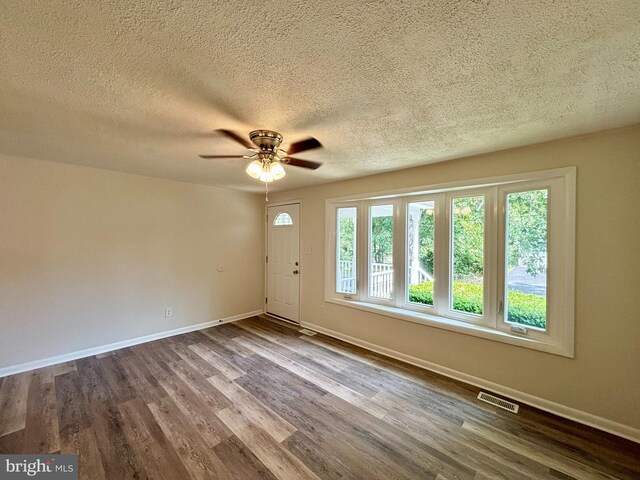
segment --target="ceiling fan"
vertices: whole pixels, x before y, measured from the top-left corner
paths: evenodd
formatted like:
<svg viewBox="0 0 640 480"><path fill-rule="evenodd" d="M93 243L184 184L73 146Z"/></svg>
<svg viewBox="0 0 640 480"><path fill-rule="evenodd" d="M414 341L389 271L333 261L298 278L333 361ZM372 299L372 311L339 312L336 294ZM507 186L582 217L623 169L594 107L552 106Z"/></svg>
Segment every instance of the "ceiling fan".
<svg viewBox="0 0 640 480"><path fill-rule="evenodd" d="M215 132L225 135L254 153L246 155L199 155L205 159L230 158L242 158L254 160L246 167L246 173L252 177L258 179L266 184L284 177L286 173L282 165L288 165L315 170L320 167L322 163L292 157L291 155L323 147L317 139L310 137L293 143L289 146L288 151L279 148L283 140L282 135L277 132L269 130L256 130L249 133L249 138L253 145L242 136L230 130L219 129Z"/></svg>

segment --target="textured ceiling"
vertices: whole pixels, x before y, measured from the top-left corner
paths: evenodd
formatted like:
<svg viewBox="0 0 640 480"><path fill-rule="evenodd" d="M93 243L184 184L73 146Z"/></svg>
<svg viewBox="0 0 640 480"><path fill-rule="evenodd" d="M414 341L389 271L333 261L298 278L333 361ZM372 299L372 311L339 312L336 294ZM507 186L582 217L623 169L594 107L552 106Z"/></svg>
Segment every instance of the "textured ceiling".
<svg viewBox="0 0 640 480"><path fill-rule="evenodd" d="M242 147L210 133L214 128L230 128L245 132L255 128L277 129L290 141L312 134L326 146L325 150L298 156L326 163L315 173L289 167L287 177L272 187L283 189L445 160L640 122L640 1L575 0L549 1L480 0L328 2L276 0L265 2L227 1L168 1L140 2L3 0L0 6L0 152L193 182L249 189L260 185L244 174L244 160L201 160L198 153L242 154Z"/></svg>

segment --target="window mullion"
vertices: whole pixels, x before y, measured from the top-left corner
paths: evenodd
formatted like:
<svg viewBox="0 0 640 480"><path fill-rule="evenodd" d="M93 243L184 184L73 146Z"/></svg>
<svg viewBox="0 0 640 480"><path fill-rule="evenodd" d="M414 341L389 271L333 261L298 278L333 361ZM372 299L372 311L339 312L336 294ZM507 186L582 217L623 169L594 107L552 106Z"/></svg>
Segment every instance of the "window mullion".
<svg viewBox="0 0 640 480"><path fill-rule="evenodd" d="M405 264L406 252L406 203L401 199L397 199L394 203L394 222L393 249L394 253L393 258L394 280L393 305L397 307L401 307L407 295L405 290L406 280Z"/></svg>
<svg viewBox="0 0 640 480"><path fill-rule="evenodd" d="M365 202L359 202L357 206L358 208L358 229L360 233L357 239L357 243L358 247L357 256L357 297L358 300L364 300L366 297L366 293L368 290L367 269L368 261L368 243L369 239L368 216L368 204Z"/></svg>
<svg viewBox="0 0 640 480"><path fill-rule="evenodd" d="M496 197L497 205L496 209L497 213L497 248L496 246L497 257L496 261L497 265L496 269L497 273L496 280L496 291L494 296L496 300L496 323L495 328L499 328L504 325L505 312L506 308L505 302L506 294L506 231L507 225L506 216L505 193L499 188Z"/></svg>
<svg viewBox="0 0 640 480"><path fill-rule="evenodd" d="M437 314L442 315L446 312L448 305L449 279L449 260L450 226L448 209L449 200L447 195L443 194L436 199L435 212L435 221L434 228L435 232L434 247L434 306Z"/></svg>
<svg viewBox="0 0 640 480"><path fill-rule="evenodd" d="M486 290L485 297L485 307L484 318L487 323L495 329L497 325L498 303L498 296L497 289L499 273L498 272L498 213L499 207L497 197L497 186L487 191L485 195L485 286Z"/></svg>

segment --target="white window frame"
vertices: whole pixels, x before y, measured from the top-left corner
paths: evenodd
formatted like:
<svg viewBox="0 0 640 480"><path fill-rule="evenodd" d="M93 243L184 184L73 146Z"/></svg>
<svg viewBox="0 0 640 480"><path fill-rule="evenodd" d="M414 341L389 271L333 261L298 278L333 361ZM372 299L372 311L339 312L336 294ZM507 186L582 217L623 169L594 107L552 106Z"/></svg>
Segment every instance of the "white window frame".
<svg viewBox="0 0 640 480"><path fill-rule="evenodd" d="M439 272L443 269L442 260L438 255L441 239L439 235L440 218L444 215L443 210L444 198L444 194L434 194L430 195L422 195L403 198L401 215L403 216L404 220L402 227L404 234L404 248L402 264L404 265L404 276L406 288L404 288L400 304L401 308L436 315L438 314L439 296L440 282L436 282L435 279L440 277ZM434 202L434 276L434 304L430 305L422 304L408 301L408 278L407 274L408 268L409 258L407 230L408 220L408 205L411 203L426 202L429 201Z"/></svg>
<svg viewBox="0 0 640 480"><path fill-rule="evenodd" d="M360 230L360 213L361 205L357 202L338 205L335 207L334 216L337 222L337 215L338 209L347 208L356 208L355 229L355 250L354 254L355 260L353 269L356 275L356 292L352 293L338 292L337 285L337 275L336 268L338 263L337 258L337 254L334 253L334 267L331 271L333 276L334 294L342 297L346 299L353 299L358 298L358 284L360 276L359 272L359 268L361 261L359 254L360 249L359 245L361 233ZM337 252L337 244L338 240L337 231L337 223L336 224L336 232L333 237L334 245L334 252Z"/></svg>
<svg viewBox="0 0 640 480"><path fill-rule="evenodd" d="M366 301L375 304L390 306L394 306L397 300L398 292L402 291L402 283L399 277L400 272L394 270L392 295L390 299L375 297L370 295L369 285L371 258L371 246L370 242L371 228L371 210L373 206L387 205L391 205L393 210L393 234L392 255L394 269L397 264L397 259L401 251L400 244L402 240L402 235L399 229L399 203L397 199L387 199L385 200L377 200L362 203L362 211L365 212L364 219L366 223L366 229L363 233L363 241L366 241L366 262L365 269L366 273L363 279L363 286L362 297L366 298Z"/></svg>
<svg viewBox="0 0 640 480"><path fill-rule="evenodd" d="M446 201L445 222L447 235L444 247L445 251L441 252L446 265L446 292L447 297L441 309L443 316L454 319L479 325L494 327L495 307L493 300L495 296L495 276L491 267L494 261L495 253L491 247L494 243L495 233L494 222L492 213L495 207L495 194L492 188L460 190L445 194ZM483 196L484 212L484 254L483 277L483 315L478 315L457 311L452 308L453 294L453 253L452 249L453 233L453 213L452 209L453 201L458 198L476 197Z"/></svg>
<svg viewBox="0 0 640 480"><path fill-rule="evenodd" d="M566 291L563 287L567 282L567 272L560 267L564 264L562 257L564 250L562 246L564 216L566 212L562 204L553 200L565 197L565 186L561 180L557 178L527 182L515 185L505 185L498 188L499 227L498 250L499 291L503 291L506 297L507 291L505 287L506 281L506 195L512 193L535 190L547 189L548 193L547 216L547 322L547 328L543 331L534 327L527 327L527 337L540 341L547 339L554 339L557 344L562 343L562 337L567 333L558 322L550 321L548 319L561 318L563 314L562 306L565 302ZM504 319L508 308L506 298L503 299L504 307L497 317L497 328L506 331L511 331L513 324Z"/></svg>
<svg viewBox="0 0 640 480"><path fill-rule="evenodd" d="M575 184L576 180L576 167L568 167L559 169L449 183L349 197L334 198L326 201L325 301L403 320L569 357L574 357ZM504 318L504 309L499 310L500 295L505 291L506 193L533 190L548 188L548 238L547 331L541 331L534 328L514 329ZM485 229L484 304L482 317L452 310L448 301L451 282L451 206L454 198L481 195L485 197ZM408 302L407 256L408 251L406 234L408 203L433 199L435 203L434 306ZM369 266L370 206L394 204L394 236L393 240L394 290L390 300L369 297L368 272ZM357 207L356 295L347 295L336 292L336 229L337 208Z"/></svg>

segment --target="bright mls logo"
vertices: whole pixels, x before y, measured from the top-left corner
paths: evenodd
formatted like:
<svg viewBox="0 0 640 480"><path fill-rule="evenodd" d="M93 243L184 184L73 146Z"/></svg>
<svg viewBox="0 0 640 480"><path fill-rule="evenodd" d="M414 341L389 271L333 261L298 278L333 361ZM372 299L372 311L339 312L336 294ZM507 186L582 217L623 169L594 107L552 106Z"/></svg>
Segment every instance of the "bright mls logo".
<svg viewBox="0 0 640 480"><path fill-rule="evenodd" d="M55 480L78 480L78 455L0 455L0 480L40 479Z"/></svg>

